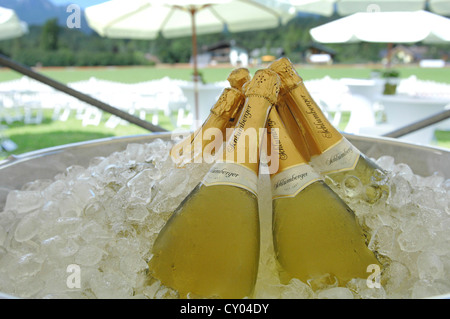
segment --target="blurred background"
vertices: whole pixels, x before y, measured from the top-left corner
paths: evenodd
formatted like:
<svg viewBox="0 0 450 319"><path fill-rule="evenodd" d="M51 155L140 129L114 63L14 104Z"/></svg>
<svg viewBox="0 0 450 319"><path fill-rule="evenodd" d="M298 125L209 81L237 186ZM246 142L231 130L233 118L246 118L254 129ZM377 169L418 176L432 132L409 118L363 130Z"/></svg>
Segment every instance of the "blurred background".
<svg viewBox="0 0 450 319"><path fill-rule="evenodd" d="M125 24L120 7L100 7L107 1L93 0L76 1L58 0L0 0L0 54L5 58L151 124L163 130L192 129L204 120L221 91L229 85L226 80L230 72L237 67L247 67L252 73L280 57L288 57L295 65L310 92L336 127L346 133L373 136L381 136L434 115L441 115L433 124L398 137L409 142L450 148L450 121L446 112L450 107L450 23L450 1L363 1L301 0L255 1L269 7L279 14L272 25L249 21L255 11L237 10L249 19L236 22L236 29L230 21L215 30L201 24L204 16L200 10L196 17L198 33L194 44L190 25L181 25L181 18L176 20L180 30L171 34L158 30L151 36L140 31L155 23L156 18L144 17L142 10L155 10L149 1L125 0L127 7L142 14L132 19L136 25ZM149 129L129 122L118 114L113 114L0 64L0 160L13 155L53 146L113 136L124 136L150 133ZM363 34L366 19L348 22L340 20L359 13L375 14L386 11L397 14L382 19L367 27L371 34ZM403 15L403 11L427 13L414 20L414 29ZM109 29L115 22L122 22L123 30ZM323 31L318 28L340 21ZM158 1L172 6L175 1ZM202 1L183 1L199 5ZM199 95L195 100L195 86ZM95 11L101 12L100 19Z"/></svg>

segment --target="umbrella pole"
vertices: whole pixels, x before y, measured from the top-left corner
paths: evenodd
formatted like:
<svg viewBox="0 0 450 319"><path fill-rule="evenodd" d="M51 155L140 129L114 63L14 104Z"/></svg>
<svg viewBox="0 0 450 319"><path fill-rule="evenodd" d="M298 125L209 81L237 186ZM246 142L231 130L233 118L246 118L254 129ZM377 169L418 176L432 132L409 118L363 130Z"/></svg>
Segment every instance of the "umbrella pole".
<svg viewBox="0 0 450 319"><path fill-rule="evenodd" d="M197 44L196 25L195 20L196 10L197 9L194 8L190 9L192 24L191 22L192 32L192 51L193 55L194 75L194 88L195 110L195 120L194 125L196 129L199 125L200 121L199 114L199 99L198 76L197 53Z"/></svg>
<svg viewBox="0 0 450 319"><path fill-rule="evenodd" d="M393 43L388 43L387 48L387 68L390 68L391 66L392 55Z"/></svg>

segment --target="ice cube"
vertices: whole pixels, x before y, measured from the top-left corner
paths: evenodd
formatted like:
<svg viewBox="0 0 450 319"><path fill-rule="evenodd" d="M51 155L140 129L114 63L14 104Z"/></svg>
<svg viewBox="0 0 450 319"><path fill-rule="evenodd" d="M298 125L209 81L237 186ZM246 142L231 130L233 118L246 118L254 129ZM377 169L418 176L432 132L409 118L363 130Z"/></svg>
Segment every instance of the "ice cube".
<svg viewBox="0 0 450 319"><path fill-rule="evenodd" d="M331 288L325 289L318 292L317 297L319 299L354 299L354 296L352 292L348 288L342 287L333 287Z"/></svg>
<svg viewBox="0 0 450 319"><path fill-rule="evenodd" d="M7 235L7 233L5 229L0 224L0 247L4 245Z"/></svg>
<svg viewBox="0 0 450 319"><path fill-rule="evenodd" d="M149 214L149 212L147 208L143 205L139 204L132 204L127 207L126 214L126 218L130 221L136 222L140 222L144 221Z"/></svg>
<svg viewBox="0 0 450 319"><path fill-rule="evenodd" d="M161 285L155 295L155 299L178 299L179 297L179 295L177 291L168 287Z"/></svg>
<svg viewBox="0 0 450 319"><path fill-rule="evenodd" d="M387 202L392 208L398 209L403 206L411 202L411 198L413 189L409 181L405 177L400 175L396 175L391 178L391 190L388 197Z"/></svg>
<svg viewBox="0 0 450 319"><path fill-rule="evenodd" d="M292 279L291 279L288 285L284 286L282 291L281 294L281 298L286 299L310 299L314 297L314 293L310 286L309 286L305 283L295 278L294 278Z"/></svg>
<svg viewBox="0 0 450 319"><path fill-rule="evenodd" d="M96 196L96 190L89 182L81 180L76 180L71 187L71 194L78 202L78 206L83 206L91 199Z"/></svg>
<svg viewBox="0 0 450 319"><path fill-rule="evenodd" d="M420 181L419 186L423 186L435 188L439 188L442 187L445 182L445 178L441 172L434 172L432 175L421 178Z"/></svg>
<svg viewBox="0 0 450 319"><path fill-rule="evenodd" d="M393 170L395 165L395 161L394 157L390 156L381 156L376 160L376 164L380 166L382 168L386 170L391 171Z"/></svg>
<svg viewBox="0 0 450 319"><path fill-rule="evenodd" d="M104 271L106 272L99 273L98 276L93 276L89 283L92 290L97 298L102 299L117 299L130 298L133 294L133 288L121 274L109 271Z"/></svg>
<svg viewBox="0 0 450 319"><path fill-rule="evenodd" d="M153 176L154 178L154 173L152 169L146 169L135 176L129 181L128 181L127 185L130 191L130 196L147 204L151 201L151 190L154 183Z"/></svg>
<svg viewBox="0 0 450 319"><path fill-rule="evenodd" d="M120 262L120 268L123 273L128 275L132 274L136 274L148 268L148 266L146 262L138 255L134 254L128 254L121 257Z"/></svg>
<svg viewBox="0 0 450 319"><path fill-rule="evenodd" d="M30 277L35 275L41 270L42 266L42 262L37 254L33 253L28 253L20 255L15 255L11 254L8 256L9 260L7 264L6 270L10 278L16 281Z"/></svg>
<svg viewBox="0 0 450 319"><path fill-rule="evenodd" d="M368 285L367 279L356 278L351 280L351 281L347 283L346 287L355 294L355 298L366 299L385 299L387 296L384 287L380 285L378 288L378 286Z"/></svg>
<svg viewBox="0 0 450 319"><path fill-rule="evenodd" d="M410 166L404 163L400 163L396 165L393 171L393 172L395 175L396 176L400 176L402 177L411 183L416 183L418 177L415 175Z"/></svg>
<svg viewBox="0 0 450 319"><path fill-rule="evenodd" d="M4 210L11 210L16 212L19 214L24 214L34 210L42 206L44 201L39 191L23 191L13 190L8 194L5 205Z"/></svg>
<svg viewBox="0 0 450 319"><path fill-rule="evenodd" d="M438 297L444 294L448 294L450 291L450 285L446 282L438 280L434 281L424 280L418 280L414 285L412 289L411 298L415 299L426 298Z"/></svg>
<svg viewBox="0 0 450 319"><path fill-rule="evenodd" d="M104 254L104 251L97 247L92 245L88 245L80 248L75 256L75 263L79 264L80 265L90 266L97 265L101 260Z"/></svg>
<svg viewBox="0 0 450 319"><path fill-rule="evenodd" d="M159 289L161 285L160 281L154 281L154 282L144 288L143 292L146 297L150 299L154 299L156 294Z"/></svg>
<svg viewBox="0 0 450 319"><path fill-rule="evenodd" d="M171 145L161 139L156 139L151 143L147 144L145 148L145 152L147 155L145 159L146 162L162 162L166 161L169 157L169 153Z"/></svg>
<svg viewBox="0 0 450 319"><path fill-rule="evenodd" d="M67 193L68 189L68 185L65 181L61 180L56 180L45 188L43 191L43 195L46 200L46 201L55 200L56 200L62 196L60 195Z"/></svg>
<svg viewBox="0 0 450 319"><path fill-rule="evenodd" d="M401 249L406 252L415 252L420 251L430 244L431 239L429 234L426 229L423 225L415 225L402 232L398 235L397 240L399 244Z"/></svg>
<svg viewBox="0 0 450 319"><path fill-rule="evenodd" d="M104 240L109 240L112 236L108 231L105 226L100 224L96 221L92 220L87 222L82 225L80 233L80 237L87 243L92 243L94 242L98 244Z"/></svg>
<svg viewBox="0 0 450 319"><path fill-rule="evenodd" d="M32 277L25 277L27 278L22 278L15 281L15 295L17 295L23 298L30 298L32 297L41 291L45 286L45 284L43 280L34 278Z"/></svg>
<svg viewBox="0 0 450 319"><path fill-rule="evenodd" d="M37 214L35 213L31 213L26 215L21 219L16 227L14 234L14 237L17 242L22 242L27 241L33 238L39 231L40 224L40 220L37 218Z"/></svg>
<svg viewBox="0 0 450 319"><path fill-rule="evenodd" d="M412 281L410 270L402 263L396 261L392 261L383 267L383 270L381 276L381 284L390 295L392 297L396 297L403 292L408 292L410 286Z"/></svg>
<svg viewBox="0 0 450 319"><path fill-rule="evenodd" d="M360 180L355 176L348 176L341 182L341 186L345 195L351 198L357 197L357 196L361 195L361 194L363 190L363 186Z"/></svg>
<svg viewBox="0 0 450 319"><path fill-rule="evenodd" d="M53 182L51 179L45 179L39 180L32 181L25 184L21 189L23 191L41 191Z"/></svg>
<svg viewBox="0 0 450 319"><path fill-rule="evenodd" d="M381 254L387 256L391 255L394 252L396 240L395 242L396 236L395 231L389 226L382 226L377 228L372 237L368 245L368 248Z"/></svg>
<svg viewBox="0 0 450 319"><path fill-rule="evenodd" d="M426 280L430 281L438 279L445 279L444 265L439 257L433 253L425 251L418 256L417 261L417 267L420 280Z"/></svg>

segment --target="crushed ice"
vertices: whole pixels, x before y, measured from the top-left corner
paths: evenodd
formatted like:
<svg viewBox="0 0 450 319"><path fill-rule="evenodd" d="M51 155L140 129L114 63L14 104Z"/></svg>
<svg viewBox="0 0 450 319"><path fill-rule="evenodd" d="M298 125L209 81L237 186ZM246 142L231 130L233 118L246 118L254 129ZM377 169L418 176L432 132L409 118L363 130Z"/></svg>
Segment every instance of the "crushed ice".
<svg viewBox="0 0 450 319"><path fill-rule="evenodd" d="M0 291L15 296L29 298L178 298L177 293L156 281L148 284L146 273L152 244L170 214L208 171L210 164L192 164L177 169L168 154L173 142L157 139L147 144L131 144L123 151L114 153L107 157L93 158L88 167L72 166L50 180L38 180L27 184L20 190L12 191L8 194L3 212L0 212ZM425 177L415 175L409 166L395 162L393 157L383 156L375 161L389 172L389 194L372 204L356 199L349 202L362 226L368 233L368 245L384 263L379 287L370 287L365 279L353 279L344 288L333 285L314 292L307 284L295 279L285 286L279 282L272 251L271 228L271 211L269 177L265 174L260 176L261 236L261 254L259 271L254 298L422 298L450 293L450 182L438 173ZM349 187L338 190L345 198L362 188L348 181ZM73 265L79 267L79 282L74 281Z"/></svg>

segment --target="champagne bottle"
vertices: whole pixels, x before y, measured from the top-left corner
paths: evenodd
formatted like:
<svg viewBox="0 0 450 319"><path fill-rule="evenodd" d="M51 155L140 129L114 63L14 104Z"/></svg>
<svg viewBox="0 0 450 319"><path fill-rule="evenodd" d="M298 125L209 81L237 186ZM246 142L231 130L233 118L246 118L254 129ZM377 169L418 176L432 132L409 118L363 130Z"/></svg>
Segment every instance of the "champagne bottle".
<svg viewBox="0 0 450 319"><path fill-rule="evenodd" d="M280 83L277 74L269 70L258 70L247 88L245 104L235 128L224 149L226 161L215 163L199 185L186 197L170 218L159 234L152 248L153 255L149 263L150 274L164 285L176 290L183 298L189 293L200 297L243 298L252 294L256 280L259 256L259 223L257 193L258 164L259 158L250 154L251 145L246 145L245 141L251 131L257 134L255 140L257 153L259 149L259 128L265 127L268 111L276 101ZM245 161L238 161L243 153Z"/></svg>
<svg viewBox="0 0 450 319"><path fill-rule="evenodd" d="M225 141L226 131L235 121L241 110L245 99L242 89L244 84L250 80L249 70L245 68L239 68L232 71L227 79L230 84L231 88L225 88L215 104L211 109L208 117L200 128L190 134L173 146L170 152L172 160L180 166L182 166L190 162L201 162L204 153L205 147L209 144L214 142L211 148L214 150ZM216 128L221 132L223 139L220 141L211 141L203 135L207 130L212 128Z"/></svg>
<svg viewBox="0 0 450 319"><path fill-rule="evenodd" d="M376 202L387 189L381 186L387 178L386 173L377 165L362 153L343 136L329 121L309 93L304 84L291 62L286 58L282 58L273 62L269 68L277 72L282 83L280 94L292 112L305 137L311 157L311 164L315 169L330 178L336 188L342 185L349 189L364 187L364 199L369 202Z"/></svg>
<svg viewBox="0 0 450 319"><path fill-rule="evenodd" d="M277 130L271 130L272 144L272 150L279 150L279 170L271 175L273 216L273 237L275 253L280 267L280 279L283 283L287 283L293 278L297 278L309 284L316 289L325 283L332 284L337 280L338 285L343 286L350 280L354 278L368 278L367 267L372 264L379 265L375 255L367 248L364 234L357 221L353 212L341 198L324 182L321 176L308 163L308 159L303 157L297 150L275 108L271 109L268 121L268 128Z"/></svg>

